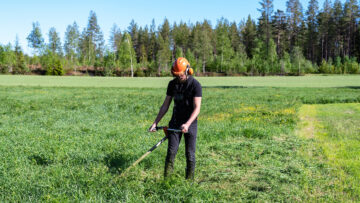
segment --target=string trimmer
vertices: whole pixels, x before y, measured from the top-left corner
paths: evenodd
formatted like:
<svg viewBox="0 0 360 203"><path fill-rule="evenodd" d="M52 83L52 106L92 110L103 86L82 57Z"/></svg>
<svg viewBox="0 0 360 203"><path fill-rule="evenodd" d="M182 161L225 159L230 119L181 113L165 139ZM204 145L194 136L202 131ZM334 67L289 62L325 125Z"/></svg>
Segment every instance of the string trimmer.
<svg viewBox="0 0 360 203"><path fill-rule="evenodd" d="M124 177L123 176L140 162L154 150L164 142L168 137L168 131L177 132L183 132L179 129L173 129L169 128L166 126L159 126L155 128L157 129L155 130L163 129L164 133L165 133L165 137L164 137L156 144L151 148L137 160L126 169L120 176L120 177Z"/></svg>

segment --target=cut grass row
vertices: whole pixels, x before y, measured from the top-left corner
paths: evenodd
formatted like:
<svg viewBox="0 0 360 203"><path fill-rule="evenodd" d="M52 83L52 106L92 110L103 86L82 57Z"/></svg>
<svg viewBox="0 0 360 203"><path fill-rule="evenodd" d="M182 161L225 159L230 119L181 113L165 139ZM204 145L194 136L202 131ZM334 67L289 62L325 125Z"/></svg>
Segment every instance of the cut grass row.
<svg viewBox="0 0 360 203"><path fill-rule="evenodd" d="M328 165L332 175L334 178L332 187L337 191L336 195L343 198L342 201L358 201L360 197L360 138L360 129L359 125L360 121L360 104L337 104L315 105L306 105L302 106L299 112L301 119L301 130L299 132L299 136L306 138L310 143L311 148L304 149L304 153L309 159L313 159ZM321 151L321 153L316 153L316 151Z"/></svg>

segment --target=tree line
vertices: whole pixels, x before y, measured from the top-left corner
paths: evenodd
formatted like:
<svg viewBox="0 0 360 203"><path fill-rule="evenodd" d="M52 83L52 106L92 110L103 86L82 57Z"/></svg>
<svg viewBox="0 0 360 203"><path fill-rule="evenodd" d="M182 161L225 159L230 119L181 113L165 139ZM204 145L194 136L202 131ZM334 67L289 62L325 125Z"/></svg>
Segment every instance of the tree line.
<svg viewBox="0 0 360 203"><path fill-rule="evenodd" d="M14 45L0 45L0 73L25 74L31 72L53 75L62 75L66 73L76 74L78 72L107 76L165 76L170 74L169 70L175 58L182 56L188 59L196 74L205 75L299 75L307 73L320 73L351 74L360 73L359 61L360 57L360 33L359 18L360 12L357 0L347 0L344 4L339 0L333 2L326 0L320 9L317 0L310 0L305 12L299 0L287 0L286 5L286 11L278 10L274 11L273 0L261 0L259 11L262 15L256 20L250 17L239 22L230 22L224 18L219 19L214 27L209 20L194 23L175 22L171 25L165 17L163 23L156 27L154 19L150 26L141 27L133 19L126 30L121 30L116 24L112 27L109 40L106 44L95 12L91 11L88 20L87 27L80 32L79 27L76 22L68 26L65 33L65 38L62 43L59 34L53 26L48 32L48 42L45 41L38 22L33 22L32 29L27 38L28 45L33 51L33 56L25 55L16 37Z"/></svg>

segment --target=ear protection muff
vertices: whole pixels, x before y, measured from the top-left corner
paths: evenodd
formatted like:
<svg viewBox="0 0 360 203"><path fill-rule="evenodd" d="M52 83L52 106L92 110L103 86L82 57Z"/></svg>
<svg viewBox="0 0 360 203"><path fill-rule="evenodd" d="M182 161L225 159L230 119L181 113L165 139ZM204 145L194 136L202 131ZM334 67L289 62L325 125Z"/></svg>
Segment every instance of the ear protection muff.
<svg viewBox="0 0 360 203"><path fill-rule="evenodd" d="M192 75L194 71L192 70L194 69L190 68L190 65L187 65L185 72L186 75Z"/></svg>

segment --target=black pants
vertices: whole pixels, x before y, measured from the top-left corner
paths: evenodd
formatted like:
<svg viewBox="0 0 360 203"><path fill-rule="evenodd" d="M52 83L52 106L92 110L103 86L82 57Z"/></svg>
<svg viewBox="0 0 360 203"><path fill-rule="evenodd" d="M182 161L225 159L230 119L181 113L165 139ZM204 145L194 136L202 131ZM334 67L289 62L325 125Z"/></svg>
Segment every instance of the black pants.
<svg viewBox="0 0 360 203"><path fill-rule="evenodd" d="M197 120L195 120L190 126L187 133L184 134L185 141L185 145L186 167L186 178L191 180L194 176L195 166L196 161L195 156L196 147L197 125ZM168 145L167 154L165 162L165 168L164 175L165 177L169 175L172 171L173 170L174 162L179 146L183 133L169 132L168 137ZM179 125L175 125L170 123L169 126L171 128L180 128L180 126Z"/></svg>

